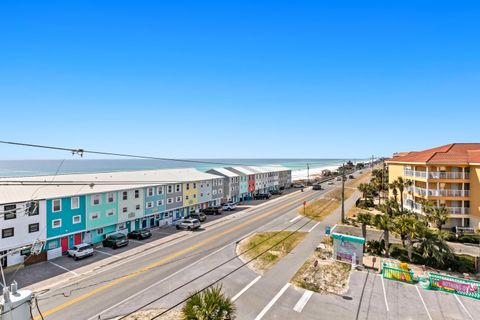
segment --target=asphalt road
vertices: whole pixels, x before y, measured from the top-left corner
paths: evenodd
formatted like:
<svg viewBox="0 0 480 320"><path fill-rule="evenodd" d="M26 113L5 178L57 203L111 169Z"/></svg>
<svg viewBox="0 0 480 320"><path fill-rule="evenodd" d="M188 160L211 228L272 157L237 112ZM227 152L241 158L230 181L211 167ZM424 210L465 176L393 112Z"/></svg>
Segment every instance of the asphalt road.
<svg viewBox="0 0 480 320"><path fill-rule="evenodd" d="M287 226L292 228L305 224L303 230L311 228L316 222L301 218L291 223L285 218L285 214L297 215L297 209L304 202L318 197L326 191L305 190L305 192L297 192L269 201L262 205L239 214L213 226L197 232L189 232L182 238L104 267L89 275L76 277L67 284L50 288L39 297L39 305L45 319L98 319L99 314L102 320L124 314L162 295L166 296L149 307L168 307L177 303L191 292L211 283L243 263L235 257L235 243L254 231L264 229L276 229ZM233 293L255 274L247 268L242 268L230 276L228 291ZM207 273L195 281L191 280L205 273ZM172 293L170 291L184 285Z"/></svg>

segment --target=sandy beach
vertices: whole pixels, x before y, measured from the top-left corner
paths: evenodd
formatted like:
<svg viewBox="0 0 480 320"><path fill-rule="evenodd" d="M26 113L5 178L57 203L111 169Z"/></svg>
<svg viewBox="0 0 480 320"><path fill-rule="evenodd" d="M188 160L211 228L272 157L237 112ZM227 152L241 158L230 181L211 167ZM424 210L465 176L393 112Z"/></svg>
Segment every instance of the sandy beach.
<svg viewBox="0 0 480 320"><path fill-rule="evenodd" d="M314 168L312 168L308 171L310 171L310 178L312 179L316 176L321 175L321 172L324 170L336 171L337 170L339 166L337 165L335 166L329 166ZM305 169L303 170L296 170L292 171L292 181L306 179L308 178L307 170Z"/></svg>

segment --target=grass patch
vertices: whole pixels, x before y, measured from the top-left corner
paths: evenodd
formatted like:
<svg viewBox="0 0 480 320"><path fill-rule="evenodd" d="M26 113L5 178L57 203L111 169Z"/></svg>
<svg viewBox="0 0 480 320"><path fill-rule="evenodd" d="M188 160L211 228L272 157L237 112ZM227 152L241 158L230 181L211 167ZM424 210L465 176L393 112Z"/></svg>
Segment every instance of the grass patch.
<svg viewBox="0 0 480 320"><path fill-rule="evenodd" d="M347 290L350 273L352 265L331 260L331 246L327 244L325 250L316 250L298 271L291 280L291 283L299 287L316 292L323 293L342 294ZM315 261L317 261L317 266L315 266Z"/></svg>
<svg viewBox="0 0 480 320"><path fill-rule="evenodd" d="M277 262L292 250L300 241L304 239L307 233L305 232L298 232L284 231L278 232L272 231L274 232L267 232L257 233L241 241L237 247L237 253L246 252L240 256L244 260L249 260L255 257L269 248L274 246L251 263L252 265L257 271L265 271L272 267Z"/></svg>
<svg viewBox="0 0 480 320"><path fill-rule="evenodd" d="M314 201L310 203L304 209L303 207L299 208L299 213L309 218L314 220L321 221L339 207L340 207L342 195L341 191L341 187L337 187L326 195L325 197ZM367 181L370 179L371 173L367 172L358 177L358 178L346 181L345 186L345 200L352 196L357 189L358 185Z"/></svg>

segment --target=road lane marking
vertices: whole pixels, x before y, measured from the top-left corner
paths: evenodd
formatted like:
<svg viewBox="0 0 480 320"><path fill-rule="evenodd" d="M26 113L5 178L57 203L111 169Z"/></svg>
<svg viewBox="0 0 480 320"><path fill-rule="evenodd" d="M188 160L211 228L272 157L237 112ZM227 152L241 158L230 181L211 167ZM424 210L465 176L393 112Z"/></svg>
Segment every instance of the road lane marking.
<svg viewBox="0 0 480 320"><path fill-rule="evenodd" d="M315 229L321 222L322 221L318 221L313 227L308 230L308 234L309 233Z"/></svg>
<svg viewBox="0 0 480 320"><path fill-rule="evenodd" d="M415 286L417 292L427 313L429 320L432 320L432 318L427 307L425 302L418 288L418 286Z"/></svg>
<svg viewBox="0 0 480 320"><path fill-rule="evenodd" d="M383 291L384 299L386 307L387 312L389 312L389 308L387 299L385 286L384 284L384 280L382 275L380 275Z"/></svg>
<svg viewBox="0 0 480 320"><path fill-rule="evenodd" d="M459 303L462 307L467 315L468 315L471 320L475 319L473 317L469 312L465 306L461 301L458 296L454 294L454 296Z"/></svg>
<svg viewBox="0 0 480 320"><path fill-rule="evenodd" d="M283 294L289 287L291 283L287 283L272 299L264 308L256 317L255 320L259 320L263 318L263 317L275 303Z"/></svg>
<svg viewBox="0 0 480 320"><path fill-rule="evenodd" d="M337 224L336 224L331 228L330 233L333 233L334 229L339 225Z"/></svg>
<svg viewBox="0 0 480 320"><path fill-rule="evenodd" d="M260 276L258 276L246 286L231 299L234 302L236 300L252 286L262 277Z"/></svg>
<svg viewBox="0 0 480 320"><path fill-rule="evenodd" d="M149 265L148 265L122 277L116 279L81 295L43 312L44 317L57 312L86 299L96 294L104 291L131 278L135 277L147 271L164 264L172 260L218 239L228 234L241 229L257 221L267 217L304 199L311 197L311 194L307 194L284 204L246 221L231 228L212 236L191 246L178 251ZM39 320L41 316L37 315L33 320Z"/></svg>
<svg viewBox="0 0 480 320"><path fill-rule="evenodd" d="M313 295L313 291L306 290L298 301L296 305L294 306L293 310L300 313L308 302L312 295Z"/></svg>
<svg viewBox="0 0 480 320"><path fill-rule="evenodd" d="M76 276L78 276L78 273L60 265L55 263L51 261L48 261L48 262L57 267L66 271L75 275Z"/></svg>
<svg viewBox="0 0 480 320"><path fill-rule="evenodd" d="M140 244L152 247L153 245L154 247L154 245L147 242L139 241L140 240L129 239L130 242L131 240L131 242Z"/></svg>
<svg viewBox="0 0 480 320"><path fill-rule="evenodd" d="M297 215L297 216L290 220L289 222L292 223L296 221L302 217L299 215Z"/></svg>
<svg viewBox="0 0 480 320"><path fill-rule="evenodd" d="M193 263L180 269L168 276L143 289L140 291L128 297L108 308L93 316L88 320L93 320L97 319L101 315L134 298L156 286L183 272L187 270L191 270L192 266L193 266L207 259L228 247L235 244L235 242L226 245L205 256Z"/></svg>

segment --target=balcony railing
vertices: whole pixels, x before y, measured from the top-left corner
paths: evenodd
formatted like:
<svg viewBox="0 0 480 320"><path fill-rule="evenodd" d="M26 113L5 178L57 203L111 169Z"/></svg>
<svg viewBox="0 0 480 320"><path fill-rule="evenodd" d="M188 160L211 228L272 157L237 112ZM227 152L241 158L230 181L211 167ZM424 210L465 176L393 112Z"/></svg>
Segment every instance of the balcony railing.
<svg viewBox="0 0 480 320"><path fill-rule="evenodd" d="M468 197L470 194L470 190L445 189L429 189L418 187L413 186L408 188L408 191L410 191L423 196L427 196L448 197Z"/></svg>
<svg viewBox="0 0 480 320"><path fill-rule="evenodd" d="M404 175L410 177L415 177L433 179L469 179L469 172L444 172L434 171L430 172L422 171L404 170Z"/></svg>
<svg viewBox="0 0 480 320"><path fill-rule="evenodd" d="M423 213L422 209L423 209L422 205L419 203L414 202L410 200L406 200L404 203L404 208L406 208L415 212L419 213ZM460 215L469 214L470 211L468 207L467 208L457 207L446 207L450 214L454 215L456 214Z"/></svg>

